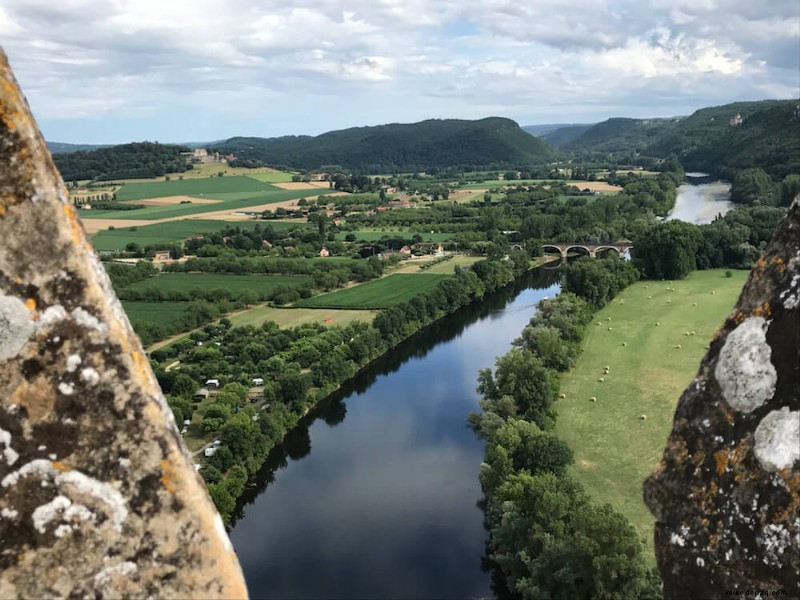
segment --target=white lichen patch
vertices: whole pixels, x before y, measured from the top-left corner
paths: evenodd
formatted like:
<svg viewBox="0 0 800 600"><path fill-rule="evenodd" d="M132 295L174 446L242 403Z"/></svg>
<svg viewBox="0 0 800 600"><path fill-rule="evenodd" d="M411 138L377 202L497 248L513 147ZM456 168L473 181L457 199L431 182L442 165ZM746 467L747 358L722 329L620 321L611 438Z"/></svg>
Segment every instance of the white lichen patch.
<svg viewBox="0 0 800 600"><path fill-rule="evenodd" d="M800 285L800 274L794 274L788 288L780 294L780 299L783 300L784 306L787 310L792 310L796 308L800 305L800 291L798 288Z"/></svg>
<svg viewBox="0 0 800 600"><path fill-rule="evenodd" d="M47 525L56 520L63 522L56 527L54 533L55 537L62 537L77 528L79 521L95 521L95 515L86 507L78 503L74 503L67 497L59 495L50 502L36 508L32 515L33 527L41 533L45 533Z"/></svg>
<svg viewBox="0 0 800 600"><path fill-rule="evenodd" d="M671 536L670 541L673 545L677 545L681 547L684 547L686 542L684 538L673 532Z"/></svg>
<svg viewBox="0 0 800 600"><path fill-rule="evenodd" d="M6 360L16 357L19 352L35 331L35 325L31 312L22 300L14 296L0 295L0 361Z"/></svg>
<svg viewBox="0 0 800 600"><path fill-rule="evenodd" d="M98 319L82 308L79 307L74 309L71 314L74 321L79 325L83 327L100 331L107 331L107 326L101 323Z"/></svg>
<svg viewBox="0 0 800 600"><path fill-rule="evenodd" d="M69 383L63 382L58 384L58 390L64 395L72 395L74 392L74 386Z"/></svg>
<svg viewBox="0 0 800 600"><path fill-rule="evenodd" d="M789 532L786 527L780 524L768 524L763 529L761 535L757 536L757 542L763 553L763 562L768 565L775 566L781 564L781 557L792 545L792 540Z"/></svg>
<svg viewBox="0 0 800 600"><path fill-rule="evenodd" d="M87 476L77 471L68 471L56 476L56 484L61 488L72 488L79 493L91 496L103 503L110 509L113 526L117 531L121 531L121 527L128 515L127 505L125 499L119 491L112 485Z"/></svg>
<svg viewBox="0 0 800 600"><path fill-rule="evenodd" d="M116 575L124 577L128 577L139 569L135 563L129 561L125 561L116 565L105 568L95 575L94 579L95 585L103 587L101 586L108 584L112 576Z"/></svg>
<svg viewBox="0 0 800 600"><path fill-rule="evenodd" d="M3 452L3 457L9 466L13 465L19 459L19 454L12 448L11 443L12 438L11 433L1 428L0 429L0 444L4 445Z"/></svg>
<svg viewBox="0 0 800 600"><path fill-rule="evenodd" d="M77 354L73 354L68 356L66 362L66 368L69 373L74 372L81 363L82 361L81 357Z"/></svg>
<svg viewBox="0 0 800 600"><path fill-rule="evenodd" d="M760 406L774 395L777 376L775 369L771 362L771 349L766 340L766 321L761 317L749 317L729 334L721 351L715 370L715 377L721 388L726 401L736 410L748 413Z"/></svg>
<svg viewBox="0 0 800 600"><path fill-rule="evenodd" d="M5 507L0 510L0 517L11 520L15 519L18 515L18 512L19 511Z"/></svg>
<svg viewBox="0 0 800 600"><path fill-rule="evenodd" d="M66 310L60 305L55 305L49 307L40 314L38 319L36 322L36 329L39 330L50 326L55 323L65 319L67 316Z"/></svg>
<svg viewBox="0 0 800 600"><path fill-rule="evenodd" d="M90 367L82 369L80 375L80 379L85 382L91 385L94 385L98 383L100 379L100 376L96 370Z"/></svg>
<svg viewBox="0 0 800 600"><path fill-rule="evenodd" d="M755 434L755 454L763 468L769 471L775 471L787 468L791 468L795 461L800 460L800 411L790 411L788 407L783 407L782 409L773 411L764 417L756 429Z"/></svg>
<svg viewBox="0 0 800 600"><path fill-rule="evenodd" d="M0 484L4 487L8 487L16 484L21 477L36 475L41 479L46 479L54 477L57 472L48 460L44 459L36 459L29 462L19 469L5 476Z"/></svg>

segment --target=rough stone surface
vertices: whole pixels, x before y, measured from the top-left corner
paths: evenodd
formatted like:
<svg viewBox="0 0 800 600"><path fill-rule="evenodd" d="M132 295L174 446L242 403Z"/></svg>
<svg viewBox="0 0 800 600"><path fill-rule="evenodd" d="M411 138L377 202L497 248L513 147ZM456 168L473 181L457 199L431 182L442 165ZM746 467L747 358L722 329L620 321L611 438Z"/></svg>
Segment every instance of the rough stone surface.
<svg viewBox="0 0 800 600"><path fill-rule="evenodd" d="M644 484L645 501L656 518L655 547L666 598L696 598L767 597L800 598L800 353L800 198L796 198L762 257L754 267L733 312L716 335L694 381L680 398L662 462L655 473Z"/></svg>
<svg viewBox="0 0 800 600"><path fill-rule="evenodd" d="M67 194L4 56L0 50L0 541L0 598L88 597L243 598L246 590L238 562L220 520L178 434L173 419L142 350L68 200Z"/></svg>

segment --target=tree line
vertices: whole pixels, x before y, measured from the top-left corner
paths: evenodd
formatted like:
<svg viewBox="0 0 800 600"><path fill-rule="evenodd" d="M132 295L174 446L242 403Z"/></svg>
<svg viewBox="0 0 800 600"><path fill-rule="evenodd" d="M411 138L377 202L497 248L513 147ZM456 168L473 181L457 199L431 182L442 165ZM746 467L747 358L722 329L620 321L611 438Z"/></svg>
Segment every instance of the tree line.
<svg viewBox="0 0 800 600"><path fill-rule="evenodd" d="M478 436L485 441L485 457L479 474L486 499L486 519L491 533L487 556L500 567L511 592L523 598L660 598L658 573L646 567L642 544L630 522L610 506L593 504L581 485L566 472L573 459L573 451L552 432L556 418L552 405L559 392L558 372L569 370L578 354L581 337L595 310L639 275L632 266L616 259L578 261L566 269L564 290L555 298L540 301L537 312L509 353L497 359L494 370L482 369L478 379L481 412L469 414L468 421ZM604 295L596 292L601 286L608 290Z"/></svg>

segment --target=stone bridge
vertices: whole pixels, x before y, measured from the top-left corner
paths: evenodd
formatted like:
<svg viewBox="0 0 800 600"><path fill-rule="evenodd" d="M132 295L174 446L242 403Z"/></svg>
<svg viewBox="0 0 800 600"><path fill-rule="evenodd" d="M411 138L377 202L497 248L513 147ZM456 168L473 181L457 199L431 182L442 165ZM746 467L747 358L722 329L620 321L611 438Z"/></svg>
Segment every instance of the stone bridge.
<svg viewBox="0 0 800 600"><path fill-rule="evenodd" d="M562 242L546 243L541 246L545 251L556 250L561 254L562 258L566 258L571 250L580 250L585 251L587 255L594 258L600 253L606 252L610 250L615 250L621 257L633 247L633 243L628 240L621 241L610 243L595 244L580 242Z"/></svg>

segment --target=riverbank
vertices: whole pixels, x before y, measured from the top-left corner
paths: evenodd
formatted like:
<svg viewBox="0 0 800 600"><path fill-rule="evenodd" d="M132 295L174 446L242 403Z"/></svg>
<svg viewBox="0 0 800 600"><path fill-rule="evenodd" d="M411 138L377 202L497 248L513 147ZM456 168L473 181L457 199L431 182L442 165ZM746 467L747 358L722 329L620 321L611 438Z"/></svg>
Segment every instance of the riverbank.
<svg viewBox="0 0 800 600"><path fill-rule="evenodd" d="M343 328L297 330L285 337L284 349L271 356L263 344L266 330L247 328L226 330L206 342L207 350L187 350L182 359L182 373L214 373L222 385L219 393L225 396L225 401L209 397L197 407L188 430L187 444L196 448L216 437L220 440L219 448L203 462L200 472L221 515L227 520L235 508L235 501L244 489L248 476L258 471L271 449L281 442L306 414L364 368L425 327L507 285L532 268L532 263L522 252L516 252L506 261L486 260L443 280L433 289L407 302L395 305L379 313L372 324L355 323ZM261 399L248 403L246 397L247 388L235 382L248 381L256 367L264 381ZM257 367L251 358L254 354L261 357ZM216 360L221 356L225 356L225 364Z"/></svg>
<svg viewBox="0 0 800 600"><path fill-rule="evenodd" d="M652 532L654 519L642 501L642 483L660 459L665 441L671 429L674 411L681 393L694 377L707 344L734 304L749 272L732 270L732 277L725 277L725 270L694 271L685 279L672 282L640 281L627 288L611 303L596 313L584 336L581 353L572 369L561 376L561 391L565 397L554 404L559 416L554 432L574 450L575 460L569 471L596 501L609 504L628 518L646 544L648 560L654 565ZM610 373L602 372L607 365Z"/></svg>

